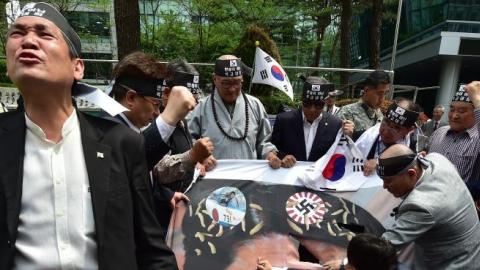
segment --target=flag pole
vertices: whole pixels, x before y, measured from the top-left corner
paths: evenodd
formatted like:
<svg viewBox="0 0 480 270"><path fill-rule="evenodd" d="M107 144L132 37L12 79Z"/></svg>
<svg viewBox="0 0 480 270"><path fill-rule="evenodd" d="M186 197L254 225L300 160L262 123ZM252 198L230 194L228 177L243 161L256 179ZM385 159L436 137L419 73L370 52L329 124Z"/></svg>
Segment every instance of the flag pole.
<svg viewBox="0 0 480 270"><path fill-rule="evenodd" d="M259 40L255 41L255 52L253 64L253 73L251 77L249 86L248 91L248 92L246 93L251 94L251 90L253 82L253 77L255 74L255 70L256 54L256 50L258 46L259 48L260 42L258 41Z"/></svg>

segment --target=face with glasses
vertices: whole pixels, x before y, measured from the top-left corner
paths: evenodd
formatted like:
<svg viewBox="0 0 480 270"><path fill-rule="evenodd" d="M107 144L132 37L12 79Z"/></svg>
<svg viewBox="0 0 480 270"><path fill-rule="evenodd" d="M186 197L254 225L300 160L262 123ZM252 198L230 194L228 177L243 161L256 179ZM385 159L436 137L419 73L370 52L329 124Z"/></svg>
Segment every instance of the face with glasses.
<svg viewBox="0 0 480 270"><path fill-rule="evenodd" d="M220 96L225 103L230 104L234 104L237 98L240 94L242 89L243 81L243 76L231 77L225 77L219 76L215 74L213 77L214 84Z"/></svg>
<svg viewBox="0 0 480 270"><path fill-rule="evenodd" d="M161 100L157 98L142 95L138 93L133 89L127 87L128 90L126 94L125 99L126 106L130 111L124 113L128 118L137 128L141 128L147 125L157 117L160 113L159 109L161 104Z"/></svg>
<svg viewBox="0 0 480 270"><path fill-rule="evenodd" d="M392 144L403 138L408 134L415 128L413 127L405 127L395 123L392 121L386 118L384 118L380 126L380 131L379 131L381 138L382 142L386 144Z"/></svg>

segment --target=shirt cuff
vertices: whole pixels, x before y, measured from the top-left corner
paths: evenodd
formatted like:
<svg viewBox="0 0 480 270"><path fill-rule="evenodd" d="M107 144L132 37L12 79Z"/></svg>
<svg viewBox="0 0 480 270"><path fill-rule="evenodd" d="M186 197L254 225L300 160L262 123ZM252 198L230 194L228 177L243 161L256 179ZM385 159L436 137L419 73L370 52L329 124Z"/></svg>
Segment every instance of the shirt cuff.
<svg viewBox="0 0 480 270"><path fill-rule="evenodd" d="M161 115L157 117L155 121L159 132L164 142L167 142L172 134L176 127L168 124L164 121Z"/></svg>

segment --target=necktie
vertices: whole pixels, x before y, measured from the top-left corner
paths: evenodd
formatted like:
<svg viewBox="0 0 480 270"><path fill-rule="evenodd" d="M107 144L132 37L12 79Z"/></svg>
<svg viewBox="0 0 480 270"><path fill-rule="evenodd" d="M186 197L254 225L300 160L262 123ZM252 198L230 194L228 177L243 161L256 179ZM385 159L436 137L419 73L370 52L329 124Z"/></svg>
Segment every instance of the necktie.
<svg viewBox="0 0 480 270"><path fill-rule="evenodd" d="M434 132L438 127L438 121L435 121L434 128Z"/></svg>

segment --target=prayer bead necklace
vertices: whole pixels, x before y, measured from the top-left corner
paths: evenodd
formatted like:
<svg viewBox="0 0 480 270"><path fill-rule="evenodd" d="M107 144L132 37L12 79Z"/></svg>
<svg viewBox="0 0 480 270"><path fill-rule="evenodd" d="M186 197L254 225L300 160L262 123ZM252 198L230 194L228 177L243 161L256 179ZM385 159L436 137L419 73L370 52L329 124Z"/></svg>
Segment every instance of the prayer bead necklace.
<svg viewBox="0 0 480 270"><path fill-rule="evenodd" d="M241 141L245 139L247 137L249 128L249 118L248 101L246 96L242 91L242 95L244 99L245 105L245 124L244 135L241 137L234 137L228 134L227 133L222 127L218 118L214 102L214 94L215 90L214 90L211 95L211 102L214 119L218 127L224 136L231 140L237 141Z"/></svg>

